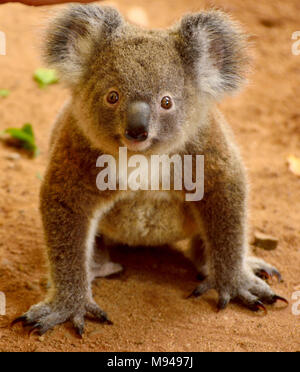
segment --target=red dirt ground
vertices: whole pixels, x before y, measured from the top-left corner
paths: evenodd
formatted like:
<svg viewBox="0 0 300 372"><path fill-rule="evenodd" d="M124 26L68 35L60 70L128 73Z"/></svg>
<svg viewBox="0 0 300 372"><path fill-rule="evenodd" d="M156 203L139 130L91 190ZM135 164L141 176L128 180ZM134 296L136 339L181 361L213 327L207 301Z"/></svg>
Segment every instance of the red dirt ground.
<svg viewBox="0 0 300 372"><path fill-rule="evenodd" d="M209 2L199 0L147 1L121 0L114 2L125 15L132 6L142 6L148 15L151 27L165 27L188 11L216 6L226 10L243 23L247 31L253 35L255 62L249 85L241 95L226 100L221 107L234 130L249 172L251 184L251 221L253 228L278 237L279 243L277 250L269 252L256 249L256 254L278 267L283 275L285 282L273 285L274 290L291 301L289 308L278 306L269 309L268 315L254 314L245 309L233 304L220 314L215 312L216 292L210 292L201 299L188 300L184 298L196 285L194 267L177 252L149 250L114 251L116 258L127 267L121 278L97 280L93 288L95 299L108 313L115 324L111 327L87 321L84 339L78 339L69 324L60 326L43 337L29 336L18 326L12 329L8 325L15 315L25 312L30 306L43 298L46 292L47 274L42 228L38 208L39 177L45 169L49 136L53 121L68 94L59 84L41 91L32 79L33 71L41 65L37 44L41 26L52 8L31 8L16 4L0 6L0 30L7 34L7 57L0 56L0 89L9 89L13 92L7 99L0 99L0 130L30 122L34 126L41 155L32 161L22 153L22 159L15 161L9 160L6 156L16 151L0 143L0 289L7 296L7 316L0 316L0 351L300 351L300 316L292 315L292 293L300 288L300 180L287 169L286 158L292 153L300 158L300 56L291 55L292 33L300 29L300 0L273 1L228 0Z"/></svg>

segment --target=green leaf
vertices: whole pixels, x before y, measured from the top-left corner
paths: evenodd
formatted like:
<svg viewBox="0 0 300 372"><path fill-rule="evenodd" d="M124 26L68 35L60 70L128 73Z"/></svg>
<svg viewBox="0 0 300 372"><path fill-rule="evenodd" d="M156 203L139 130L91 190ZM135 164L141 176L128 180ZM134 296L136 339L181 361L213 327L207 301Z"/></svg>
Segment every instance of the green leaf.
<svg viewBox="0 0 300 372"><path fill-rule="evenodd" d="M8 134L13 138L18 140L23 141L27 144L33 144L34 142L32 136L27 133L22 130L24 129L13 128L9 128L5 130L4 133Z"/></svg>
<svg viewBox="0 0 300 372"><path fill-rule="evenodd" d="M10 91L6 89L0 89L0 97L4 97L5 98L9 96L10 95Z"/></svg>
<svg viewBox="0 0 300 372"><path fill-rule="evenodd" d="M30 123L26 123L22 128L23 132L24 132L31 136L33 139L34 141L34 134L32 126Z"/></svg>
<svg viewBox="0 0 300 372"><path fill-rule="evenodd" d="M56 71L57 70L51 69L40 68L36 70L34 74L34 80L38 83L40 88L44 88L49 85L57 83L59 80Z"/></svg>
<svg viewBox="0 0 300 372"><path fill-rule="evenodd" d="M7 134L11 136L13 138L19 141L22 147L32 153L35 157L39 155L39 150L35 142L35 138L32 126L30 123L26 123L21 129L19 128L8 128L2 132L1 131L0 135Z"/></svg>

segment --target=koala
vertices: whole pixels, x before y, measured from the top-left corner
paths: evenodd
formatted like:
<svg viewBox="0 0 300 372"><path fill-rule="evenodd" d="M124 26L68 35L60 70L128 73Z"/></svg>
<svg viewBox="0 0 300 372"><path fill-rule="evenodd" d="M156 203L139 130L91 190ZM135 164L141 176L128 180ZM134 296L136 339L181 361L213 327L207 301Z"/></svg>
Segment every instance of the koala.
<svg viewBox="0 0 300 372"><path fill-rule="evenodd" d="M40 206L50 267L51 288L46 299L15 320L41 335L61 323L71 321L79 335L83 334L86 314L92 315L101 322L111 323L106 314L93 299L91 285L94 278L120 272L123 267L111 261L107 249L112 244L122 244L130 246L150 246L173 245L186 238L190 243L193 261L203 278L191 295L197 297L212 289L216 290L219 296L218 309L224 309L231 300L236 300L253 311L266 310L265 304L273 304L278 300L287 301L273 292L262 276L280 276L278 270L265 262L249 255L247 232L247 176L232 133L217 107L218 102L226 95L238 91L244 82L248 64L247 38L237 23L221 11L207 11L185 15L178 23L165 30L146 30L126 22L115 8L92 5L79 5L66 8L50 23L47 33L44 54L46 62L60 73L61 78L70 89L71 97L58 116L51 139L50 158L40 193ZM96 162L100 155L107 154L117 157L120 147L126 147L129 154L142 154L147 157L153 154L205 155L203 200L187 202L184 197L184 190L101 190L96 187L97 169Z"/></svg>

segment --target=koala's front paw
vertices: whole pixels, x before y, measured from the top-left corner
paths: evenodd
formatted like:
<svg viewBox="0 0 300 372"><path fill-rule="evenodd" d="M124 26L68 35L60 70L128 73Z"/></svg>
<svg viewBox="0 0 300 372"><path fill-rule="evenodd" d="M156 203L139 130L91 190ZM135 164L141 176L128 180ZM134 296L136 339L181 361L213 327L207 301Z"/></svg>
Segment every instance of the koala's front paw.
<svg viewBox="0 0 300 372"><path fill-rule="evenodd" d="M225 309L228 304L231 300L237 300L251 310L254 311L262 310L268 312L263 304L273 304L278 300L282 301L288 304L287 300L275 294L271 289L268 284L264 282L264 281L245 269L238 273L230 275L230 279L226 277L222 279L221 277L213 278L211 275L204 280L192 293L189 297L199 297L209 290L214 289L218 292L219 296L218 309Z"/></svg>
<svg viewBox="0 0 300 372"><path fill-rule="evenodd" d="M48 330L53 329L56 325L61 324L69 320L73 323L76 331L81 337L84 332L84 318L88 312L93 315L98 320L103 323L112 324L112 323L107 317L106 313L100 309L100 307L94 302L87 302L79 306L73 302L73 304L54 301L49 303L42 303L32 306L28 312L13 321L12 326L20 322L22 323L23 327L30 326L29 334L35 332L41 335L45 334Z"/></svg>

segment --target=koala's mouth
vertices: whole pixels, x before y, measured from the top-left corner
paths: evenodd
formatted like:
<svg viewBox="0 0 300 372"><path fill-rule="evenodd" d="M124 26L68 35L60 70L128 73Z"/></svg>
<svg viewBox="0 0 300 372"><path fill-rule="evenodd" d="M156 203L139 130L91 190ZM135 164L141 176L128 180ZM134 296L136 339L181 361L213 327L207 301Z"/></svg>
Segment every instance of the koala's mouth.
<svg viewBox="0 0 300 372"><path fill-rule="evenodd" d="M128 150L136 152L142 152L148 150L152 145L152 140L153 139L149 138L146 140L141 142L141 141L133 140L129 140L125 137L122 137L121 141L124 146L127 147Z"/></svg>

